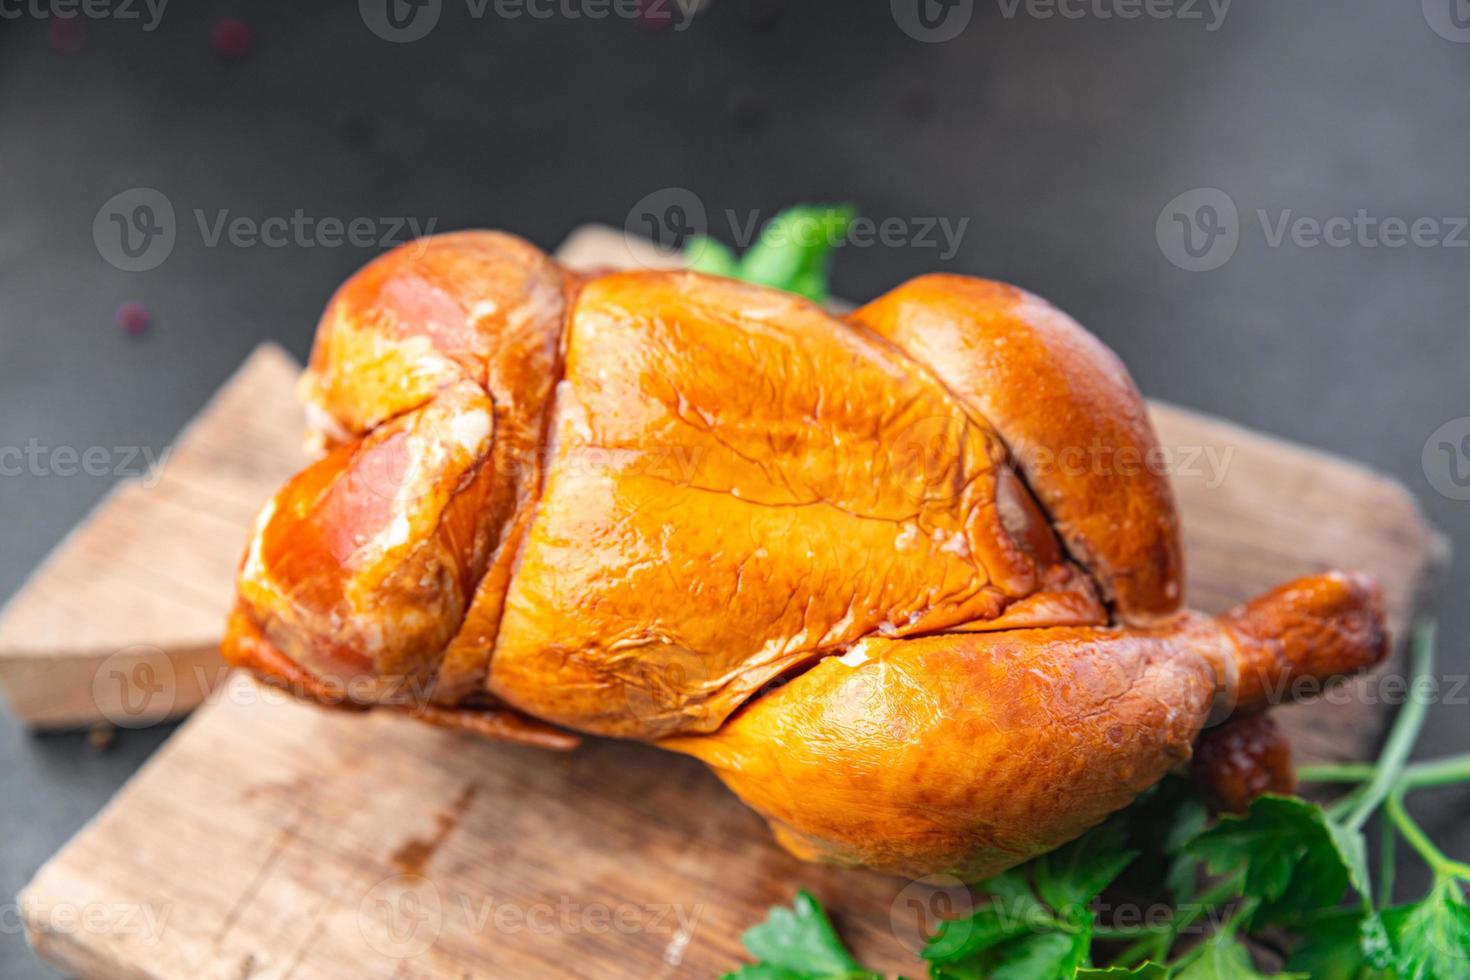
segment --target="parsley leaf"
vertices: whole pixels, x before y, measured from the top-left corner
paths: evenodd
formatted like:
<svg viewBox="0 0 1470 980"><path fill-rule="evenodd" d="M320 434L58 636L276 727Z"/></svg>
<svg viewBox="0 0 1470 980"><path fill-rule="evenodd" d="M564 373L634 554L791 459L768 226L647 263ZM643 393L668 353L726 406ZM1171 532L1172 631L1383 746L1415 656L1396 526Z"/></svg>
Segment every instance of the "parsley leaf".
<svg viewBox="0 0 1470 980"><path fill-rule="evenodd" d="M967 917L944 922L920 955L931 962L931 976L940 980L969 980L974 977L1000 980L1068 980L1088 964L1095 918L1088 904L1121 873L1137 852L1124 850L1125 835L1119 825L1110 822L1032 863L981 882L978 887L991 893L991 901Z"/></svg>
<svg viewBox="0 0 1470 980"><path fill-rule="evenodd" d="M1286 969L1303 973L1317 980L1359 980L1364 977L1380 975L1373 967L1364 951L1364 945L1371 935L1376 918L1365 914L1360 907L1347 907L1312 917L1305 926L1301 943L1292 951L1285 964Z"/></svg>
<svg viewBox="0 0 1470 980"><path fill-rule="evenodd" d="M766 921L749 929L742 937L742 943L759 962L726 975L726 980L864 980L877 979L878 975L862 968L842 943L822 906L810 893L803 889L798 892L791 908L773 907Z"/></svg>
<svg viewBox="0 0 1470 980"><path fill-rule="evenodd" d="M1070 935L1054 932L1028 936L1014 941L1004 948L1005 957L989 975L992 980L1069 980L1086 960L1090 946L1090 934Z"/></svg>
<svg viewBox="0 0 1470 980"><path fill-rule="evenodd" d="M1024 935L1038 927L1034 922L1039 915L1041 928L1051 921L1050 915L1040 903L1030 898L1019 901L996 896L990 903L965 917L942 922L937 931L928 941L920 956L932 963L947 964L962 962L1011 939Z"/></svg>
<svg viewBox="0 0 1470 980"><path fill-rule="evenodd" d="M1254 920L1257 924L1292 921L1311 911L1333 906L1342 900L1350 883L1364 894L1368 888L1365 849L1361 833L1332 822L1320 806L1292 797L1265 795L1253 801L1246 816L1224 815L1216 826L1190 840L1184 850L1204 862L1217 875L1244 868L1243 892L1263 900Z"/></svg>
<svg viewBox="0 0 1470 980"><path fill-rule="evenodd" d="M1385 911L1382 917L1393 949L1393 967L1399 980L1463 980L1470 975L1470 911L1456 883L1450 877L1438 877L1427 898L1417 903Z"/></svg>
<svg viewBox="0 0 1470 980"><path fill-rule="evenodd" d="M685 250L688 267L695 271L739 279L794 293L820 303L829 299L828 279L833 251L843 240L857 210L851 205L800 205L783 210L764 225L759 236L742 257L737 258L729 248L709 236L698 236L690 240Z"/></svg>
<svg viewBox="0 0 1470 980"><path fill-rule="evenodd" d="M1031 932L990 947L978 954L957 963L931 964L930 980L1070 980L1085 960L1090 943L1090 935L1075 935L1059 932Z"/></svg>
<svg viewBox="0 0 1470 980"><path fill-rule="evenodd" d="M1299 978L1307 980L1307 974L1262 974L1256 970L1246 949L1232 934L1216 935L1205 942L1201 951L1181 970L1175 976L1175 980L1263 980L1269 976L1284 980L1288 978Z"/></svg>
<svg viewBox="0 0 1470 980"><path fill-rule="evenodd" d="M703 273L731 278L739 278L740 261L734 251L717 239L706 235L698 235L690 238L684 246L685 261L689 269Z"/></svg>
<svg viewBox="0 0 1470 980"><path fill-rule="evenodd" d="M1110 822L1092 830L1075 841L1040 858L1036 872L1036 884L1041 897L1053 908L1066 916L1090 902L1128 866L1139 852L1124 849L1125 834L1117 822Z"/></svg>

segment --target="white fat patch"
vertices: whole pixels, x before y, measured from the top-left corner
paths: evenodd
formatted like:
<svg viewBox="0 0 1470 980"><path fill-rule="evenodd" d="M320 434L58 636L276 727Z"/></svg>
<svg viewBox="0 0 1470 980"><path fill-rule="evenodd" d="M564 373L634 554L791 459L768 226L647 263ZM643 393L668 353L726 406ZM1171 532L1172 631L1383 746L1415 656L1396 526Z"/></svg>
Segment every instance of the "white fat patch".
<svg viewBox="0 0 1470 980"><path fill-rule="evenodd" d="M547 449L549 458L558 458L563 435L570 446L591 444L594 434L586 408L578 400L574 389L570 381L564 379L556 384L553 401L553 417L560 421L552 429L552 439Z"/></svg>
<svg viewBox="0 0 1470 980"><path fill-rule="evenodd" d="M311 394L307 394L303 405L309 432L332 442L345 442L351 438L351 433L323 407L319 404Z"/></svg>
<svg viewBox="0 0 1470 980"><path fill-rule="evenodd" d="M758 663L768 663L782 656L787 652L788 646L787 641L779 637L775 637L765 641L757 652L755 659Z"/></svg>
<svg viewBox="0 0 1470 980"><path fill-rule="evenodd" d="M400 388L416 387L427 381L448 381L457 375L457 368L436 349L428 336L420 334L411 337L380 341L378 345L382 351L381 358L393 354L408 364L408 370L399 375L398 382Z"/></svg>
<svg viewBox="0 0 1470 980"><path fill-rule="evenodd" d="M430 338L423 334L415 334L408 337L375 337L375 351L380 357L395 353L406 359L412 360L418 365L422 365L426 362L438 362L437 352Z"/></svg>
<svg viewBox="0 0 1470 980"><path fill-rule="evenodd" d="M760 322L781 318L791 312L793 304L783 303L760 306L747 306L741 309L739 316L744 319Z"/></svg>
<svg viewBox="0 0 1470 980"><path fill-rule="evenodd" d="M841 640L852 628L855 618L853 606L850 604L843 618L830 627L822 639L822 645L827 645Z"/></svg>
<svg viewBox="0 0 1470 980"><path fill-rule="evenodd" d="M384 547L391 548L399 546L407 542L410 538L412 531L411 523L405 515L396 513L383 538Z"/></svg>
<svg viewBox="0 0 1470 980"><path fill-rule="evenodd" d="M379 624L358 618L355 623L359 628L355 643L362 652L372 655L380 653L384 647L383 627Z"/></svg>
<svg viewBox="0 0 1470 980"><path fill-rule="evenodd" d="M476 321L494 316L499 312L500 308L499 304L490 299L482 299L474 304L471 308L470 313L470 319Z"/></svg>
<svg viewBox="0 0 1470 980"><path fill-rule="evenodd" d="M264 532L273 518L277 508L277 499L273 497L266 504L260 512L254 526L250 545L242 572L242 578L251 581L263 581L268 577L261 554L262 541Z"/></svg>
<svg viewBox="0 0 1470 980"><path fill-rule="evenodd" d="M449 423L453 438L466 452L473 456L478 456L482 451L491 431L491 419L488 413L482 409L473 409L454 416Z"/></svg>
<svg viewBox="0 0 1470 980"><path fill-rule="evenodd" d="M931 536L941 552L953 554L963 558L969 557L970 553L968 542L964 534L958 531L945 532L936 528Z"/></svg>
<svg viewBox="0 0 1470 980"><path fill-rule="evenodd" d="M849 650L841 656L837 658L839 662L848 667L855 668L867 662L869 658L865 641L859 641Z"/></svg>
<svg viewBox="0 0 1470 980"><path fill-rule="evenodd" d="M895 537L894 543L894 547L898 550L902 551L911 549L918 535L918 531L916 525L912 524L905 524Z"/></svg>

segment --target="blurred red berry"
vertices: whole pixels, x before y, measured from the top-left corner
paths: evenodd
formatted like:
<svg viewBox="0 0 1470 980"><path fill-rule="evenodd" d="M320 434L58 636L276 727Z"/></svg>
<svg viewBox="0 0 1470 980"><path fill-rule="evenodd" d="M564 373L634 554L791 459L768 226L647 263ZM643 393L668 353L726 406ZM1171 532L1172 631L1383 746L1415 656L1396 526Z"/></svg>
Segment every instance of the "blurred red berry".
<svg viewBox="0 0 1470 980"><path fill-rule="evenodd" d="M119 306L115 315L117 325L125 332L132 335L140 334L147 330L151 323L151 315L147 308L140 302L130 301Z"/></svg>
<svg viewBox="0 0 1470 980"><path fill-rule="evenodd" d="M221 57L228 59L239 59L248 53L251 42L251 32L243 22L234 18L227 18L216 23L211 32L211 40L216 53Z"/></svg>
<svg viewBox="0 0 1470 980"><path fill-rule="evenodd" d="M82 20L76 17L52 18L48 30L48 39L53 50L63 53L71 53L80 49L84 41L84 32Z"/></svg>

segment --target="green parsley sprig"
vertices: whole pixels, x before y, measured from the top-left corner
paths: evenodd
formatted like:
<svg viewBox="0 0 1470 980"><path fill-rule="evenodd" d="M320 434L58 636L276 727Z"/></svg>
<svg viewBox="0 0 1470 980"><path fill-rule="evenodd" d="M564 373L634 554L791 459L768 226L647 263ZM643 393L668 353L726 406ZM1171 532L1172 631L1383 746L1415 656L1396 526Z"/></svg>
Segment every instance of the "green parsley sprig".
<svg viewBox="0 0 1470 980"><path fill-rule="evenodd" d="M739 279L798 294L819 303L829 300L828 282L833 252L844 240L848 227L858 212L851 204L837 205L799 205L781 211L763 226L757 240L740 256L719 240L704 235L692 237L685 246L685 257L689 268L695 271Z"/></svg>
<svg viewBox="0 0 1470 980"><path fill-rule="evenodd" d="M881 980L880 975L862 968L842 943L822 906L809 892L799 890L791 908L779 907L772 908L766 921L748 930L742 937L742 942L758 962L741 968L738 972L726 975L729 980Z"/></svg>
<svg viewBox="0 0 1470 980"><path fill-rule="evenodd" d="M990 900L967 916L942 922L921 953L932 980L1256 980L1267 977L1321 980L1470 980L1470 910L1465 893L1470 865L1444 854L1410 816L1405 798L1415 791L1470 782L1470 754L1410 765L1407 760L1426 716L1434 655L1434 625L1425 624L1415 631L1410 694L1376 763L1302 767L1303 781L1351 785L1349 792L1325 807L1296 797L1267 795L1254 800L1246 814L1210 820L1181 780L1170 778L1142 796L1134 805L1077 840L1032 862L975 884ZM877 976L855 962L817 901L803 890L792 909L774 908L768 921L745 934L745 946L758 961L727 977L743 980L857 980ZM1108 922L1097 897L1104 891L1168 894L1173 901L1166 921L1124 927ZM1416 902L1392 905L1396 837L1404 840L1433 873L1430 889ZM1248 936L1282 952L1284 973L1261 973L1246 942ZM1376 876L1370 870L1363 829L1375 814L1380 816L1381 847Z"/></svg>

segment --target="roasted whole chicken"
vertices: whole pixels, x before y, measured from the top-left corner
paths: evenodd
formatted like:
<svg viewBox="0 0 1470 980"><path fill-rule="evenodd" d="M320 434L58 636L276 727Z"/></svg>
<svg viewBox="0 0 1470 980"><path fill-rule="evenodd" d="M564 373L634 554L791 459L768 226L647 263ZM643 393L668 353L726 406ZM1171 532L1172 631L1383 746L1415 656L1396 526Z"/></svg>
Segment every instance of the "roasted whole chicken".
<svg viewBox="0 0 1470 980"><path fill-rule="evenodd" d="M1333 573L1298 579L1216 619L1183 610L1178 519L1143 402L1118 358L1061 311L1014 287L955 275L924 275L840 319L791 294L695 273L648 271L577 275L512 235L468 231L426 239L384 255L349 279L327 306L302 388L323 454L263 508L244 559L224 653L262 678L329 705L394 709L494 738L568 749L581 733L642 740L704 760L800 857L908 875L986 876L1074 839L1200 750L1196 776L1221 808L1291 784L1288 757L1263 709L1302 688L1373 666L1387 650L1377 587L1362 575Z"/></svg>

